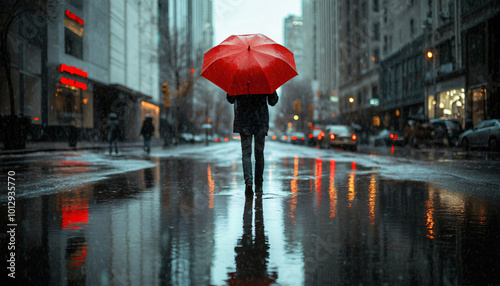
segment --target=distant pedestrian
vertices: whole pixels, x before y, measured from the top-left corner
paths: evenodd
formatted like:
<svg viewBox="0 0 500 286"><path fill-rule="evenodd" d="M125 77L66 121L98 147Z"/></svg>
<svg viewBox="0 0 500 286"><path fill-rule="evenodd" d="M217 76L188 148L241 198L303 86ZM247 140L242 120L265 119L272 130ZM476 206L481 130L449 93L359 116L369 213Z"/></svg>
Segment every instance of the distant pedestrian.
<svg viewBox="0 0 500 286"><path fill-rule="evenodd" d="M116 153L118 156L118 147L117 143L120 132L118 117L116 113L110 113L108 117L107 128L108 126L108 132L109 150L110 156L112 153L112 149L114 143Z"/></svg>
<svg viewBox="0 0 500 286"><path fill-rule="evenodd" d="M268 104L273 106L278 102L279 98L276 91L271 94L254 94L236 95L232 96L227 93L226 98L229 103L234 104L234 112L233 133L239 133L241 137L242 157L242 162L244 174L245 186L245 193L248 197L253 195L253 182L251 157L252 153L252 140L254 140L255 164L255 192L262 193L264 165L264 154L265 140L269 127L269 119Z"/></svg>
<svg viewBox="0 0 500 286"><path fill-rule="evenodd" d="M155 128L152 121L152 116L150 115L146 115L144 120L143 123L140 133L143 137L144 143L144 152L145 150L148 154L150 153L152 136L153 136L155 129Z"/></svg>

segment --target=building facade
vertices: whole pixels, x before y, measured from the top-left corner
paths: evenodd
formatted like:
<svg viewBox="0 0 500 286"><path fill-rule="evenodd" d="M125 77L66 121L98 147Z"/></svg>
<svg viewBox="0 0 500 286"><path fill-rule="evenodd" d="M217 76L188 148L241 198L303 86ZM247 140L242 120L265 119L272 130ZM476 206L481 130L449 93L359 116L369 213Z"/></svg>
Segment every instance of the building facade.
<svg viewBox="0 0 500 286"><path fill-rule="evenodd" d="M338 107L339 101L339 71L337 67L339 61L338 16L338 8L335 1L317 0L303 0L302 2L304 33L303 31L304 52L303 56L304 62L303 68L304 72L304 77L311 82L312 93L314 94L313 106L314 106L313 125L326 124L340 120Z"/></svg>
<svg viewBox="0 0 500 286"><path fill-rule="evenodd" d="M23 47L18 53L15 46L11 46L15 59L11 65L15 79L15 101L17 113L28 117L31 122L28 139L39 140L67 140L71 129L76 126L81 140L106 140L106 123L109 113L117 113L122 129L121 140L138 140L140 126L145 114L152 114L157 125L159 116L158 102L160 97L158 82L159 73L157 55L158 46L157 41L158 27L155 19L158 12L156 1L129 1L125 2L92 0L88 1L72 0L53 6L41 7L42 12L30 22L19 21L17 28L11 30L12 38L18 39ZM37 27L35 41L23 35L21 31L31 26ZM3 107L11 105L2 88L2 114L8 113Z"/></svg>
<svg viewBox="0 0 500 286"><path fill-rule="evenodd" d="M335 85L327 86L337 81L338 95L338 113L344 123L361 125L365 129L373 131L383 128L403 129L410 119L448 118L458 120L464 128L477 125L481 120L500 117L499 87L499 54L498 50L499 34L498 24L500 4L496 1L468 1L460 0L438 1L399 1L379 0L339 1L334 4L336 10L327 13L330 22L325 25L322 15L330 5L319 0L303 0L304 24L304 37L309 39L304 57L310 63L308 69L322 96L324 89L334 89ZM337 51L337 61L328 59L333 57L325 53L325 46ZM332 71L327 67L336 62ZM336 110L329 106L331 112Z"/></svg>

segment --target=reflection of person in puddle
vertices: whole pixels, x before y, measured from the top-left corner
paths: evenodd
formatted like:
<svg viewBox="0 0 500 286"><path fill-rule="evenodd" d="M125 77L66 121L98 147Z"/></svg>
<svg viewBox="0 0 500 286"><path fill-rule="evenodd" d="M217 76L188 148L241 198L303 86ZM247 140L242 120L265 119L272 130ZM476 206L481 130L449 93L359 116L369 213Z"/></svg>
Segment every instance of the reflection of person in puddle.
<svg viewBox="0 0 500 286"><path fill-rule="evenodd" d="M231 279L228 280L229 285L251 285L267 285L274 284L277 274L268 275L267 270L267 265L269 254L269 245L267 244L264 229L264 222L262 206L262 195L257 193L255 205L255 238L252 240L252 215L253 197L246 197L243 218L243 233L242 237L235 248L236 256L236 273L230 273Z"/></svg>

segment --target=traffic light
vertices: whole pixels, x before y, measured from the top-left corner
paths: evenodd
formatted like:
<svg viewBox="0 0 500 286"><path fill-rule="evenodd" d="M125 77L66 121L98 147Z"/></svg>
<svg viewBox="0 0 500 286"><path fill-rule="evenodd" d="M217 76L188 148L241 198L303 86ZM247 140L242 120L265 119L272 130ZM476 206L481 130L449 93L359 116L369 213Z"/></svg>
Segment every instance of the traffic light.
<svg viewBox="0 0 500 286"><path fill-rule="evenodd" d="M169 86L168 82L165 82L163 85L163 93L166 95L163 97L165 108L170 108L170 99Z"/></svg>

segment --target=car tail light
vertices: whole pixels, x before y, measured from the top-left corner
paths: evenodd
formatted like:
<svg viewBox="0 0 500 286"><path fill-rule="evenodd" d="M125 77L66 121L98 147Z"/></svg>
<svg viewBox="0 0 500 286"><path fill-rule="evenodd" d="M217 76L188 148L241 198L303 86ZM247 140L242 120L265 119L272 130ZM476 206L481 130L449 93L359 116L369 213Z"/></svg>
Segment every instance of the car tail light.
<svg viewBox="0 0 500 286"><path fill-rule="evenodd" d="M323 136L320 135L316 138L318 138L318 140L322 140Z"/></svg>
<svg viewBox="0 0 500 286"><path fill-rule="evenodd" d="M352 134L351 138L354 142L357 138L356 134Z"/></svg>
<svg viewBox="0 0 500 286"><path fill-rule="evenodd" d="M293 136L292 139L293 140L295 141L297 138L296 136Z"/></svg>
<svg viewBox="0 0 500 286"><path fill-rule="evenodd" d="M335 140L335 135L334 134L330 134L330 138L331 140Z"/></svg>
<svg viewBox="0 0 500 286"><path fill-rule="evenodd" d="M309 138L313 139L312 138L315 136L313 134L309 134Z"/></svg>
<svg viewBox="0 0 500 286"><path fill-rule="evenodd" d="M300 139L303 141L305 141L305 138L303 137Z"/></svg>
<svg viewBox="0 0 500 286"><path fill-rule="evenodd" d="M389 139L396 140L398 139L398 135L397 134L393 134L391 133L389 137L391 138Z"/></svg>
<svg viewBox="0 0 500 286"><path fill-rule="evenodd" d="M283 136L283 138L282 136L283 140L287 140L287 136Z"/></svg>

